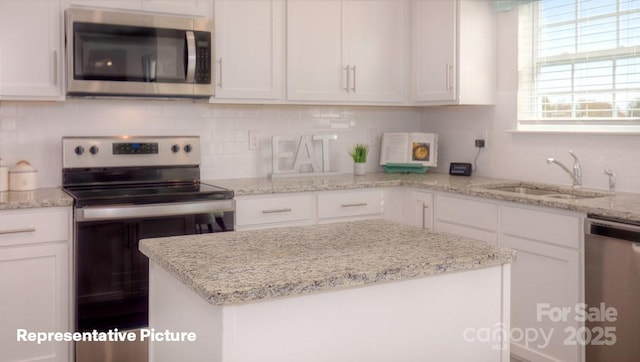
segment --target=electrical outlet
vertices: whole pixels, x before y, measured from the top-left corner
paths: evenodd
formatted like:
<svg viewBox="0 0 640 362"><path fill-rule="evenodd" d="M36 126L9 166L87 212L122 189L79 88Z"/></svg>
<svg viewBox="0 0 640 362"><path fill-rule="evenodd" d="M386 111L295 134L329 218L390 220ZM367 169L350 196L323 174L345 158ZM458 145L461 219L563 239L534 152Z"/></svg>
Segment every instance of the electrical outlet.
<svg viewBox="0 0 640 362"><path fill-rule="evenodd" d="M248 133L249 143L248 141L249 146L249 150L254 150L258 149L259 145L259 138L260 132L256 130L250 130Z"/></svg>
<svg viewBox="0 0 640 362"><path fill-rule="evenodd" d="M485 146L485 140L483 139L476 139L475 142L475 147L480 148L484 148Z"/></svg>

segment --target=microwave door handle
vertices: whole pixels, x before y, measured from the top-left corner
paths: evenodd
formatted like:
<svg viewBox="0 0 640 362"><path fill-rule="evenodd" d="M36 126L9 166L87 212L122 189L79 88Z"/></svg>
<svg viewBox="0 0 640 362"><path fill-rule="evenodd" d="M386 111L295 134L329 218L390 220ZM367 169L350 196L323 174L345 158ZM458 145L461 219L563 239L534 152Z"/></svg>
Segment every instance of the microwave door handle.
<svg viewBox="0 0 640 362"><path fill-rule="evenodd" d="M193 31L186 31L187 55L186 64L187 62L186 83L192 83L194 80L195 71L196 67L196 52L195 35Z"/></svg>

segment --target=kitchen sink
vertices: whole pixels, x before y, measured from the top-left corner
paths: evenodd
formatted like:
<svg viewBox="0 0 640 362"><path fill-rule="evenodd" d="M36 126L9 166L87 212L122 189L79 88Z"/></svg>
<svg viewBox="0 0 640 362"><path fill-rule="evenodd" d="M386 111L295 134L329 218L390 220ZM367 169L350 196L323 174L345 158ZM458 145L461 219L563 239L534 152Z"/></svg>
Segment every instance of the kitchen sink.
<svg viewBox="0 0 640 362"><path fill-rule="evenodd" d="M515 194L523 195L538 196L553 199L575 200L605 197L609 194L595 191L569 189L558 187L542 185L526 184L518 184L516 185L507 185L493 186L491 185L483 186L484 189L488 190L505 192Z"/></svg>
<svg viewBox="0 0 640 362"><path fill-rule="evenodd" d="M557 199L574 199L572 200L581 199L587 199L592 198L603 197L606 195L600 196L595 196L591 195L587 196L586 195L566 194L550 194L548 195L544 195L545 197Z"/></svg>
<svg viewBox="0 0 640 362"><path fill-rule="evenodd" d="M538 188L522 186L505 186L501 187L486 187L486 188L497 191L501 191L520 194L535 195L539 196L544 195L556 194L559 192L556 190L552 190L548 189Z"/></svg>

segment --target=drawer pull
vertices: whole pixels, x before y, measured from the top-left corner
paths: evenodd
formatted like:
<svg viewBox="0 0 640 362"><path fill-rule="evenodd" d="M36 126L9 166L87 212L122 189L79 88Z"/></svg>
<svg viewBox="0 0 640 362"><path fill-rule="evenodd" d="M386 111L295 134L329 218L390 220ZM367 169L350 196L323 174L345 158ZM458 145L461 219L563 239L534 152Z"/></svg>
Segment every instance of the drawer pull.
<svg viewBox="0 0 640 362"><path fill-rule="evenodd" d="M23 229L18 229L4 230L0 230L0 235L7 234L27 233L31 232L35 232L37 230L34 228L25 228Z"/></svg>
<svg viewBox="0 0 640 362"><path fill-rule="evenodd" d="M264 214L281 213L290 212L293 210L290 208L283 208L281 209L276 209L262 210L262 213Z"/></svg>
<svg viewBox="0 0 640 362"><path fill-rule="evenodd" d="M347 204L343 204L340 206L344 208L351 207L356 207L363 206L367 206L368 204L364 202L359 202L361 203L353 203Z"/></svg>

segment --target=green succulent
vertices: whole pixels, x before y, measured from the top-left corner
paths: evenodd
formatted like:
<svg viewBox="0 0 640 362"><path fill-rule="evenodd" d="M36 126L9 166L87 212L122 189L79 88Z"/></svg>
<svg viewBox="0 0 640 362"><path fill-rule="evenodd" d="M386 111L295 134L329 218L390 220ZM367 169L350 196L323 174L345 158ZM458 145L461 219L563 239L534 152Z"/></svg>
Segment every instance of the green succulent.
<svg viewBox="0 0 640 362"><path fill-rule="evenodd" d="M355 163L366 163L367 157L369 150L368 146L364 144L356 144L353 148L349 153L350 155L353 159Z"/></svg>

